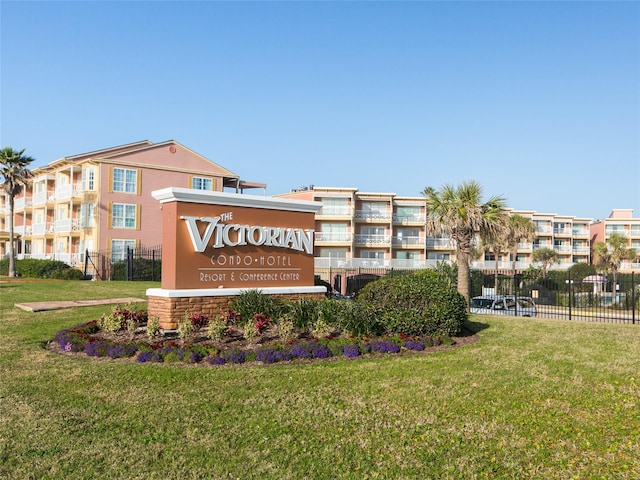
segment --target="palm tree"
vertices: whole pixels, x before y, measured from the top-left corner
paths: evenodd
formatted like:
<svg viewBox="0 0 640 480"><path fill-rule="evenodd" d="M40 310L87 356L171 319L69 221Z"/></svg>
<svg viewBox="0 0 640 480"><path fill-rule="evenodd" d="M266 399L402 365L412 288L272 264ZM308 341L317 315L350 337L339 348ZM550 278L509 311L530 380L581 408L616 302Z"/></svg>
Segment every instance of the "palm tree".
<svg viewBox="0 0 640 480"><path fill-rule="evenodd" d="M446 235L455 241L458 267L457 286L459 292L469 305L469 264L474 248L474 235L477 233L488 236L501 230L502 226L503 211L506 203L502 197L494 196L482 204L482 188L480 184L474 181L466 181L456 187L446 184L437 190L431 187L426 187L423 192L426 198L427 222L427 232L432 235Z"/></svg>
<svg viewBox="0 0 640 480"><path fill-rule="evenodd" d="M554 250L549 248L543 247L533 251L532 258L534 262L542 262L542 268L543 278L546 278L548 269L550 265L558 261L558 253Z"/></svg>
<svg viewBox="0 0 640 480"><path fill-rule="evenodd" d="M594 252L598 258L597 265L600 270L606 273L612 273L613 277L612 296L612 302L617 303L616 291L617 283L617 276L622 260L633 260L637 255L635 248L627 248L627 239L623 235L613 232L605 242L598 242L594 244Z"/></svg>
<svg viewBox="0 0 640 480"><path fill-rule="evenodd" d="M0 150L0 171L3 177L3 190L7 194L9 202L9 269L8 273L9 277L16 277L15 266L14 235L14 206L15 196L19 195L24 187L32 177L32 173L27 167L35 160L24 154L25 149L18 151L13 150L10 146Z"/></svg>

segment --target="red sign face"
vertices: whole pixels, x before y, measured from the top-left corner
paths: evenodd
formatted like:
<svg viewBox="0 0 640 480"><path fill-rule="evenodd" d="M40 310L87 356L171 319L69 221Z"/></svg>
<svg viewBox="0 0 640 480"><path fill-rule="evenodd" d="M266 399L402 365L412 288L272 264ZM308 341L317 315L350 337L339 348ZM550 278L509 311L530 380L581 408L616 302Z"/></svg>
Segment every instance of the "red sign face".
<svg viewBox="0 0 640 480"><path fill-rule="evenodd" d="M208 203L195 203L191 201L180 201L180 195L173 201L163 201L163 257L162 288L171 289L255 288L313 286L314 282L313 236L315 205L310 202L290 202L293 210L287 210L287 203L267 198L255 197L256 206L245 205L248 196L209 192L196 194ZM243 205L233 205L235 197L243 197ZM216 198L228 204L214 204Z"/></svg>

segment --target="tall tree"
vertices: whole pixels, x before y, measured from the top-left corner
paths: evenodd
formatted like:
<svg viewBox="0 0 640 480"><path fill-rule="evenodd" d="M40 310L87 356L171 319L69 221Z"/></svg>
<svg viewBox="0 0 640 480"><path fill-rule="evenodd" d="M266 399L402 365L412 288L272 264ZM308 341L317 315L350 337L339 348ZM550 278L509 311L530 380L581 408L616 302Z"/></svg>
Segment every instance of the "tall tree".
<svg viewBox="0 0 640 480"><path fill-rule="evenodd" d="M601 272L608 273L612 273L613 277L612 296L612 302L617 303L616 291L617 283L617 274L623 260L632 260L636 258L637 254L635 248L627 248L628 243L627 238L620 234L614 232L607 238L606 242L596 242L594 245L594 252L597 258L596 266Z"/></svg>
<svg viewBox="0 0 640 480"><path fill-rule="evenodd" d="M25 149L18 151L13 150L10 146L0 150L0 171L3 177L3 190L7 195L9 202L9 269L8 273L10 277L16 277L15 266L14 233L14 213L15 197L21 193L24 186L26 186L32 177L32 172L27 168L35 160L28 156L24 155Z"/></svg>
<svg viewBox="0 0 640 480"><path fill-rule="evenodd" d="M542 262L542 270L543 278L546 278L548 270L550 266L558 261L558 253L554 250L549 248L543 247L533 251L532 258L534 262Z"/></svg>
<svg viewBox="0 0 640 480"><path fill-rule="evenodd" d="M457 186L446 184L437 190L431 187L426 187L423 192L426 198L427 222L427 229L430 235L446 235L455 241L457 262L458 263L457 286L459 292L466 299L468 309L469 301L469 264L474 248L474 234L489 235L503 228L502 218L506 202L501 196L492 197L483 203L483 191L481 185L474 181L466 181Z"/></svg>

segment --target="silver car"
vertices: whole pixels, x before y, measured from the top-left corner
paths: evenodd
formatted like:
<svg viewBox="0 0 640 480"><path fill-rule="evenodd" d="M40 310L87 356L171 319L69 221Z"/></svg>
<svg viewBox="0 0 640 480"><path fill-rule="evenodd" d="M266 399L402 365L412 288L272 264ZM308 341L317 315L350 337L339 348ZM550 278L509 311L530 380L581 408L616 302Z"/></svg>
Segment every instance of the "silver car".
<svg viewBox="0 0 640 480"><path fill-rule="evenodd" d="M504 296L479 296L471 299L470 304L470 312L478 314L511 315L526 317L537 317L537 308L532 298L528 297Z"/></svg>

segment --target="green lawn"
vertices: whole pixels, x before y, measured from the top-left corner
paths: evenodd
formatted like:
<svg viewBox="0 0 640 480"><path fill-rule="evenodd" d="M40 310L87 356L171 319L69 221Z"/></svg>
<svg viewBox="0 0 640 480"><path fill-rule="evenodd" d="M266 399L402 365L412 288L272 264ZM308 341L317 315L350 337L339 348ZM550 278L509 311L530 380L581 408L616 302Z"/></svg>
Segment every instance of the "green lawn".
<svg viewBox="0 0 640 480"><path fill-rule="evenodd" d="M436 353L268 366L204 366L139 364L123 361L86 359L51 353L42 347L59 329L97 318L110 309L106 306L33 313L13 308L14 303L40 300L142 296L153 283L97 282L19 282L0 283L0 478L129 479L272 478L276 479L577 478L640 478L640 326L481 316L472 317L469 326L479 332L479 341L464 347Z"/></svg>

